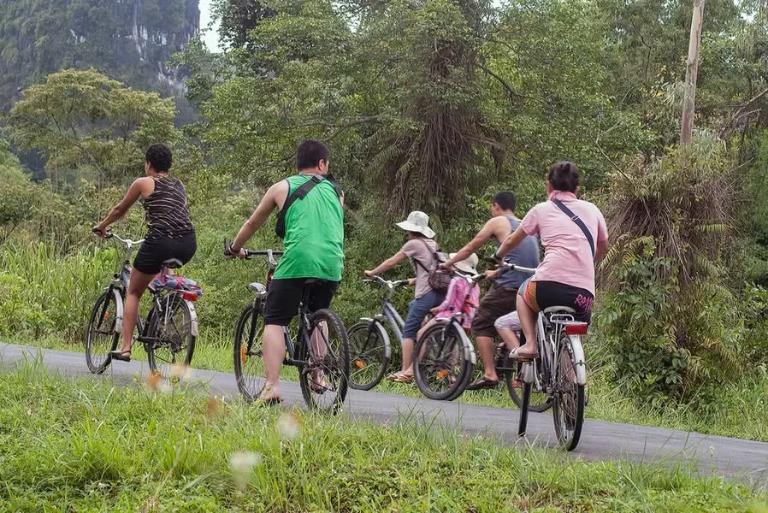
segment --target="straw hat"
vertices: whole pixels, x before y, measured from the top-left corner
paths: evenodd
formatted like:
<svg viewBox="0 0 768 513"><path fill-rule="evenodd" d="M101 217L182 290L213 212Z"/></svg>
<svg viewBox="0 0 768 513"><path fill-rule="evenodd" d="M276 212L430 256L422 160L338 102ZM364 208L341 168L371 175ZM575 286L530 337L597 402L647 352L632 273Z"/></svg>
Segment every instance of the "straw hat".
<svg viewBox="0 0 768 513"><path fill-rule="evenodd" d="M428 226L429 220L429 216L423 212L419 211L412 211L408 216L406 220L402 222L396 223L396 226L406 231L420 233L429 238L435 238L435 232Z"/></svg>
<svg viewBox="0 0 768 513"><path fill-rule="evenodd" d="M464 273L472 275L476 275L477 271L476 267L479 261L478 256L474 253L470 255L470 256L463 260L455 263L453 265L456 269ZM456 253L451 253L449 256L451 259L455 257Z"/></svg>

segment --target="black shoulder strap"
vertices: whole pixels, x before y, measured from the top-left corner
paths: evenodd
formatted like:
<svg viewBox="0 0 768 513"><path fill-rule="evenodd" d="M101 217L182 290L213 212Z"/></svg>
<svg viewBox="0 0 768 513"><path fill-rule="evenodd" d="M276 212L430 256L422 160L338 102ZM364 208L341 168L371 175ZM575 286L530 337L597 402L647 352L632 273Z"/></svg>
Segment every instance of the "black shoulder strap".
<svg viewBox="0 0 768 513"><path fill-rule="evenodd" d="M595 248L593 236L583 221L559 199L553 199L552 202L564 213L579 227L586 237L589 243L592 255L594 260L595 254Z"/></svg>
<svg viewBox="0 0 768 513"><path fill-rule="evenodd" d="M283 206L282 210L287 211L290 206L297 200L306 197L309 192L317 185L323 181L323 178L313 175L310 180L306 182L293 191L287 198Z"/></svg>
<svg viewBox="0 0 768 513"><path fill-rule="evenodd" d="M421 241L425 246L432 256L435 264L435 269L437 268L438 262L437 251L433 251L427 242L422 238L418 238L417 240ZM433 271L427 268L422 262L415 258L412 260L424 269L423 270L429 273Z"/></svg>

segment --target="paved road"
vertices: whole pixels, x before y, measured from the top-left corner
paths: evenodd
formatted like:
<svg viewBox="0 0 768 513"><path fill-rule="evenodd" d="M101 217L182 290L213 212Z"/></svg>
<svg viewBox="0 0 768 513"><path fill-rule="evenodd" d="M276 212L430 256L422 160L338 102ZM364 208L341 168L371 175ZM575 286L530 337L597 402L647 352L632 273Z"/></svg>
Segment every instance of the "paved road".
<svg viewBox="0 0 768 513"><path fill-rule="evenodd" d="M625 460L673 465L681 462L692 466L704 475L712 474L746 481L761 487L768 487L768 443L758 442L651 427L590 420L586 420L579 448L570 455L590 460ZM351 390L345 411L349 416L383 422L391 422L403 417L437 421L468 433L496 437L507 443L532 443L537 446L554 447L556 442L550 413L530 414L527 441L521 441L516 435L518 415L517 410L435 401L376 392L364 392ZM0 366L11 367L18 362L42 356L44 364L50 369L69 376L93 376L87 371L83 354L63 351L45 350L34 347L0 344ZM195 369L192 380L205 382L213 393L226 396L238 394L233 374ZM149 372L144 362L116 363L103 375L92 378L125 384L132 382L134 377ZM304 404L298 384L286 382L283 391L287 405Z"/></svg>

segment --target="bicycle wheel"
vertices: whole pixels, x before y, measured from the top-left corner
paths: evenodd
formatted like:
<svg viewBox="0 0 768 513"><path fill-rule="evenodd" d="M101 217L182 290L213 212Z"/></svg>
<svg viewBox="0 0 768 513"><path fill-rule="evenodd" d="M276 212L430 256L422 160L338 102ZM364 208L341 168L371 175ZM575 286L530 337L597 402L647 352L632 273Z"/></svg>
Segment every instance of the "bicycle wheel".
<svg viewBox="0 0 768 513"><path fill-rule="evenodd" d="M564 334L560 346L556 376L555 391L553 405L553 416L557 438L561 446L569 451L573 450L578 444L582 429L584 417L585 400L584 385L577 384L576 377L576 370L574 365L569 337Z"/></svg>
<svg viewBox="0 0 768 513"><path fill-rule="evenodd" d="M299 341L299 359L306 362L300 373L300 385L305 401L310 408L334 414L340 410L347 394L350 360L348 336L343 324L337 314L328 309L322 309L313 313L310 319L310 325L304 335L305 339Z"/></svg>
<svg viewBox="0 0 768 513"><path fill-rule="evenodd" d="M117 348L120 334L116 332L116 323L118 316L118 290L107 290L97 300L92 310L86 332L85 347L86 365L93 374L102 374L111 362L109 353Z"/></svg>
<svg viewBox="0 0 768 513"><path fill-rule="evenodd" d="M236 326L233 350L234 368L237 385L240 392L246 401L250 402L256 399L261 393L265 385L265 370L263 362L262 339L264 325L260 304L250 304L243 311Z"/></svg>
<svg viewBox="0 0 768 513"><path fill-rule="evenodd" d="M511 360L504 371L504 378L509 395L512 400L518 408L522 408L523 402L522 392L523 388L522 376L520 376L521 364ZM539 379L538 371L535 375L534 382L530 385L530 389L528 409L535 412L543 412L549 409L552 405L551 399L546 393ZM535 358L534 363L537 369L541 366L540 358Z"/></svg>
<svg viewBox="0 0 768 513"><path fill-rule="evenodd" d="M455 323L434 325L418 340L414 352L414 377L418 388L427 398L439 400L452 400L458 397L463 392L471 377L473 369L473 363L468 358L465 350L464 333Z"/></svg>
<svg viewBox="0 0 768 513"><path fill-rule="evenodd" d="M154 306L150 316L144 341L147 351L150 370L154 373L158 373L165 378L171 377L177 371L173 371L174 366L189 366L194 352L196 338L193 333L192 326L192 313L190 307L180 294L173 293L162 299L163 306L162 311L156 310Z"/></svg>
<svg viewBox="0 0 768 513"><path fill-rule="evenodd" d="M390 350L389 336L378 321L362 321L351 327L348 332L350 349L350 364L349 386L354 389L363 390L370 390L380 382L386 371L389 360Z"/></svg>

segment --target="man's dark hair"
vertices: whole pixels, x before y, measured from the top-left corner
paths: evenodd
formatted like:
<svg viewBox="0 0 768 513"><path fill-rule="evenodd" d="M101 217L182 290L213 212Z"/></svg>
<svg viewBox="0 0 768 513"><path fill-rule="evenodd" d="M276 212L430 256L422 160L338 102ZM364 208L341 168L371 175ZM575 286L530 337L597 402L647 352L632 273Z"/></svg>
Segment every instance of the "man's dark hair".
<svg viewBox="0 0 768 513"><path fill-rule="evenodd" d="M548 180L555 190L575 193L579 185L579 172L577 166L571 162L567 161L562 161L554 164L550 167L548 175Z"/></svg>
<svg viewBox="0 0 768 513"><path fill-rule="evenodd" d="M166 172L171 168L173 159L171 150L165 144L152 144L147 150L145 156L145 161L149 163L156 172Z"/></svg>
<svg viewBox="0 0 768 513"><path fill-rule="evenodd" d="M512 192L504 191L496 193L492 200L492 204L497 204L502 210L511 211L515 210L517 201L515 196Z"/></svg>
<svg viewBox="0 0 768 513"><path fill-rule="evenodd" d="M315 140L305 140L297 148L297 170L309 169L317 167L322 159L323 160L328 161L329 155L329 150L322 142Z"/></svg>

